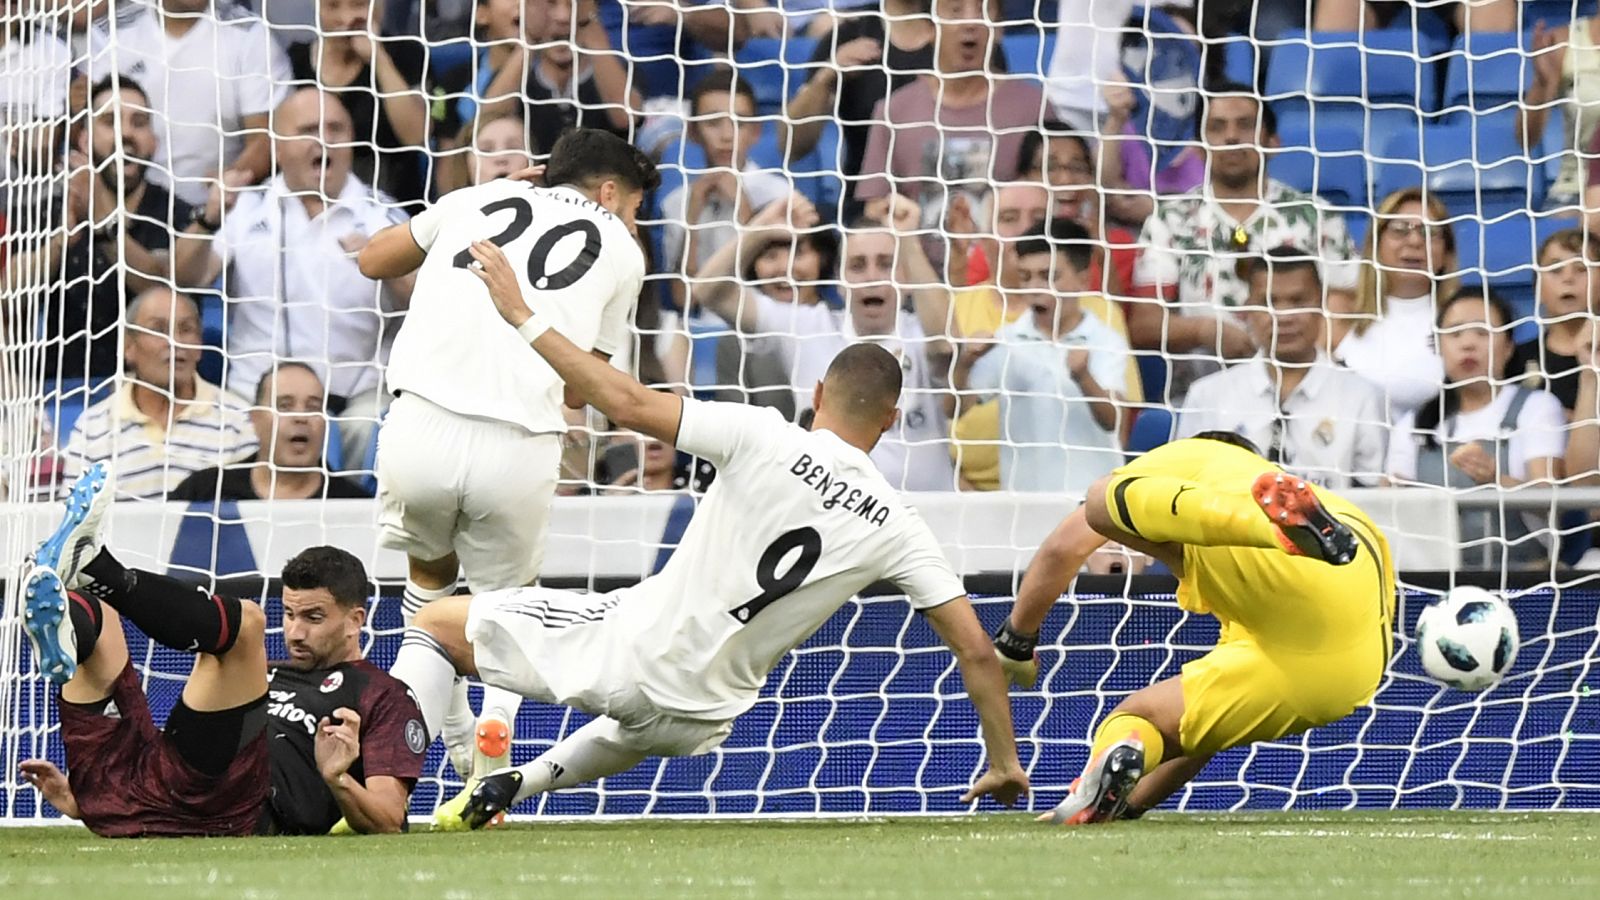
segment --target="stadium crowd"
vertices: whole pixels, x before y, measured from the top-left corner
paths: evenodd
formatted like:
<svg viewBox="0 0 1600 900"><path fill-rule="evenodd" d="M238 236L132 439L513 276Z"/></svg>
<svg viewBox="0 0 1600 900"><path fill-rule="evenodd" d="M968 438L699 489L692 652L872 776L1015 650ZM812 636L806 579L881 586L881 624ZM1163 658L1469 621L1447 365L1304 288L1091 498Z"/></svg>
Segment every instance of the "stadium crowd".
<svg viewBox="0 0 1600 900"><path fill-rule="evenodd" d="M49 2L10 0L0 33L4 70L33 72L0 87L15 135L3 164L8 343L31 348L49 397L31 491L47 494L90 462L117 457L122 496L203 500L356 496L371 491L371 453L387 402L383 363L411 296L409 279L369 280L354 260L371 235L453 189L512 174L535 161L571 126L614 130L659 160L664 182L639 218L648 261L631 367L665 389L773 406L800 418L827 363L850 342L877 341L901 358L906 384L899 422L872 458L903 489L1079 492L1133 453L1202 430L1238 431L1291 470L1331 487L1422 484L1462 490L1600 479L1595 303L1600 303L1600 240L1585 223L1600 210L1593 149L1600 145L1600 22L1592 9L1539 19L1509 0L1470 4L1248 3L935 0L281 0L260 11L228 0L59 1L59 16L16 15ZM1450 194L1425 146L1405 177L1357 175L1350 191L1333 182L1343 156L1320 147L1321 123L1358 108L1360 148L1372 146L1386 105L1361 96L1327 104L1308 61L1297 92L1270 90L1292 49L1366 46L1387 33L1411 41L1412 129L1477 128L1466 201ZM563 464L563 492L688 490L704 484L696 464L574 411ZM1453 106L1431 40L1466 48L1505 38L1523 62L1506 106L1474 117L1475 94ZM1577 562L1587 546L1583 519L1566 521L1569 542L1549 541L1548 524L1497 515L1462 524L1507 538L1519 563ZM1489 171L1509 159L1526 175L1503 208L1491 206ZM1490 227L1507 216L1530 225L1502 247Z"/></svg>

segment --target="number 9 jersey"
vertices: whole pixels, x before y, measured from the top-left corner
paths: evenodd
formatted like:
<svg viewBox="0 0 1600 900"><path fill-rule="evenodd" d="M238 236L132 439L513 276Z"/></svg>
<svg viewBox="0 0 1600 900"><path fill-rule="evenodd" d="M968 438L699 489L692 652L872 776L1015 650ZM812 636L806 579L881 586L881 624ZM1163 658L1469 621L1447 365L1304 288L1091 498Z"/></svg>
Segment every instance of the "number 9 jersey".
<svg viewBox="0 0 1600 900"><path fill-rule="evenodd" d="M630 319L646 273L643 253L624 222L571 187L541 188L522 181L500 180L451 192L410 222L412 236L427 256L418 271L410 307L391 351L386 383L391 393L411 392L457 415L507 422L533 433L564 433L561 378L500 316L481 281L465 267L472 261L467 249L473 241L489 239L500 247L511 263L530 309L579 347L615 356L630 344Z"/></svg>
<svg viewBox="0 0 1600 900"><path fill-rule="evenodd" d="M897 585L915 610L925 610L964 596L964 589L926 523L889 485L867 454L828 431L804 431L771 409L684 399L676 446L715 463L719 472L665 568L636 585L603 595L585 595L540 588L519 588L474 596L466 629L484 683L618 720L625 730L650 730L659 716L703 722L729 721L753 705L771 670L857 593L880 580ZM688 753L703 746L704 732L680 742L644 741L644 751Z"/></svg>

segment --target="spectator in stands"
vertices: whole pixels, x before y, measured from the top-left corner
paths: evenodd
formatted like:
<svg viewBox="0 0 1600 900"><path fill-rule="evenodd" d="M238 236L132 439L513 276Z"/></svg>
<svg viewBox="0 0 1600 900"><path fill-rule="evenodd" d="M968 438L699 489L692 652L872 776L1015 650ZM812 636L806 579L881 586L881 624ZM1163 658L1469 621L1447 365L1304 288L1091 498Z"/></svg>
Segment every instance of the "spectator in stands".
<svg viewBox="0 0 1600 900"><path fill-rule="evenodd" d="M1051 205L1051 194L1041 183L1025 181L998 184L978 196L976 207L965 193L952 196L947 212L944 237L949 243L947 273L950 284L963 286L986 285L993 281L993 263L1003 242L1016 239L1046 219Z"/></svg>
<svg viewBox="0 0 1600 900"><path fill-rule="evenodd" d="M442 196L460 187L481 184L511 175L534 164L528 145L525 122L514 115L481 116L463 130L461 137L466 149L443 156L435 164L438 194Z"/></svg>
<svg viewBox="0 0 1600 900"><path fill-rule="evenodd" d="M247 414L216 387L196 374L201 330L198 308L191 298L160 286L142 292L128 307L125 356L129 372L115 394L87 408L77 420L66 445L62 485L69 485L92 463L108 459L117 475L116 486L119 498L162 498L192 472L244 457L258 448Z"/></svg>
<svg viewBox="0 0 1600 900"><path fill-rule="evenodd" d="M619 36L623 55L630 60L631 78L630 89L640 91L644 97L676 99L709 68L708 58L730 55L742 45L749 33L748 17L732 15L727 0L638 0L629 3L607 2L599 5L599 18L609 35Z"/></svg>
<svg viewBox="0 0 1600 900"><path fill-rule="evenodd" d="M875 109L855 198L866 202L897 192L917 201L924 210L923 228L934 228L946 218L949 194L980 195L990 182L1016 179L1018 154L1024 134L1039 127L1044 99L1040 85L1030 79L997 77L991 64L999 36L985 0L934 0L936 70L896 90ZM943 246L932 250L943 263Z"/></svg>
<svg viewBox="0 0 1600 900"><path fill-rule="evenodd" d="M1547 193L1549 206L1572 205L1584 190L1583 164L1576 151L1600 139L1600 23L1600 17L1586 16L1574 19L1567 25L1548 27L1542 19L1535 25L1530 60L1534 78L1521 103L1516 105L1516 137L1531 154L1544 137L1549 117L1553 111L1562 116L1559 174Z"/></svg>
<svg viewBox="0 0 1600 900"><path fill-rule="evenodd" d="M290 76L287 60L260 19L223 0L161 0L117 16L113 48L111 20L96 23L90 39L90 75L97 80L109 74L113 64L125 75L138 80L149 94L157 133L163 137L162 153L152 174L188 204L203 205L215 183L234 190L257 183L272 171L267 119Z"/></svg>
<svg viewBox="0 0 1600 900"><path fill-rule="evenodd" d="M827 119L838 121L842 146L841 169L850 175L860 172L876 107L899 89L935 68L934 40L935 30L928 0L883 0L881 8L840 11L832 34L819 40L807 81L788 103L786 116L792 130L790 157L803 157L816 147Z"/></svg>
<svg viewBox="0 0 1600 900"><path fill-rule="evenodd" d="M1042 183L1049 188L1052 198L1051 215L1074 221L1086 228L1095 244L1089 278L1093 289L1115 296L1126 296L1131 286L1137 253L1135 232L1104 220L1104 198L1096 182L1095 155L1088 140L1062 123L1052 119L1045 121L1039 131L1031 131L1024 137L1019 150L1019 180Z"/></svg>
<svg viewBox="0 0 1600 900"><path fill-rule="evenodd" d="M1324 285L1330 305L1346 304L1358 277L1343 217L1324 209L1316 198L1268 177L1262 151L1277 145L1273 112L1244 86L1225 85L1203 97L1202 136L1208 153L1209 183L1188 196L1159 201L1138 242L1143 249L1134 273L1134 296L1152 299L1128 304L1129 334L1135 349L1160 350L1170 358L1169 400L1179 403L1192 380L1219 369L1222 360L1252 356L1255 344L1233 311L1248 300L1249 286L1236 264L1275 246L1290 245L1316 250L1322 260Z"/></svg>
<svg viewBox="0 0 1600 900"><path fill-rule="evenodd" d="M1045 238L1057 246L1087 247L1091 257L1089 275L1092 279L1094 254L1100 249L1089 237L1089 230L1068 218L1036 222L1028 231L999 243L999 283L953 292L951 319L954 334L967 346L967 364L974 362L996 335L1032 309L1027 300L1034 288L1024 282L1024 271L1016 259L1019 241L1035 241ZM991 399L960 404L960 414L952 421L952 451L956 456L963 489L1000 490L999 442L1001 430L999 400ZM1076 301L1077 308L1101 321L1126 344L1128 338L1126 321L1120 304L1107 298L1091 280ZM1125 401L1137 404L1145 400L1136 358L1126 353L1121 392ZM1124 430L1132 424L1128 417L1123 417Z"/></svg>
<svg viewBox="0 0 1600 900"><path fill-rule="evenodd" d="M262 378L250 416L259 448L269 448L264 459L259 451L241 460L194 472L173 490L168 499L200 502L342 498L367 498L373 495L352 479L329 475L322 458L327 436L327 420L323 408L325 387L310 365L288 360L278 362Z"/></svg>
<svg viewBox="0 0 1600 900"><path fill-rule="evenodd" d="M680 459L680 454L668 444L629 431L609 448L605 455L604 487L599 493L610 495L632 495L689 490L694 479L687 457Z"/></svg>
<svg viewBox="0 0 1600 900"><path fill-rule="evenodd" d="M642 108L641 94L629 88L626 68L599 19L596 0L549 0L537 16L528 10L540 4L522 4L522 30L533 47L515 48L494 60L491 47L483 51L493 69L482 69L486 57L482 53L476 82L468 86L465 80L472 77L471 66L458 69L456 89L474 88L455 105L460 122L470 122L474 116L521 115L529 128L531 144L537 154L548 154L563 131L576 127L605 129L628 138L634 111ZM497 10L516 0L485 0L479 7ZM493 40L502 40L503 24L488 28ZM489 22L500 22L504 14L494 13Z"/></svg>
<svg viewBox="0 0 1600 900"><path fill-rule="evenodd" d="M297 358L328 368L326 408L340 418L345 459L361 459L385 399L379 389L386 334L398 325L390 322L408 306L413 276L377 283L362 276L354 258L373 233L407 217L393 203L351 173L350 119L337 98L316 88L295 91L275 112L272 123L280 172L262 188L244 193L229 212L213 246L180 258L176 267L182 284L210 284L226 266L229 313L227 387L248 401L264 375L279 358ZM215 224L231 194L215 189L204 213L205 227Z"/></svg>
<svg viewBox="0 0 1600 900"><path fill-rule="evenodd" d="M420 41L408 38L389 39L378 36L384 7L384 0L318 0L316 37L308 43L297 43L287 49L291 72L297 86L316 86L338 97L351 117L354 142L352 170L364 182L379 188L404 203L425 199L424 149L428 141L429 102L420 87L426 63L426 50Z"/></svg>
<svg viewBox="0 0 1600 900"><path fill-rule="evenodd" d="M1152 154L1150 144L1143 139L1131 118L1137 107L1132 89L1125 84L1109 83L1103 87L1107 113L1100 126L1100 171L1107 216L1114 221L1138 228L1155 210L1157 198L1185 194L1198 188L1205 180L1206 161L1203 151L1194 145L1184 146L1162 161Z"/></svg>
<svg viewBox="0 0 1600 900"><path fill-rule="evenodd" d="M720 248L690 287L690 300L715 312L742 333L771 336L781 354L798 410L808 411L815 388L836 354L851 343L869 341L883 345L901 359L905 383L898 421L870 455L892 486L902 490L954 490L941 376L950 357L945 327L950 301L948 288L941 282L915 235L922 210L902 196L880 202L844 233L839 271L847 309L842 315L824 304L782 303L734 279L740 261L753 258L758 247L816 225L817 211L799 194L757 212L737 241ZM905 300L915 312L905 311Z"/></svg>
<svg viewBox="0 0 1600 900"><path fill-rule="evenodd" d="M72 135L72 175L59 213L64 217L39 249L19 254L8 268L15 288L30 280L46 279L48 303L43 332L53 342L45 358L46 373L61 378L106 378L119 371L117 326L127 300L152 287L170 282L173 248L187 239L183 229L194 233L191 208L148 179L159 148L146 95L135 79L124 77L115 91L109 76L88 90L92 118ZM125 274L127 294L119 288L119 270Z"/></svg>
<svg viewBox="0 0 1600 900"><path fill-rule="evenodd" d="M1600 236L1575 227L1548 236L1539 249L1537 291L1540 308L1540 337L1517 345L1509 367L1509 377L1535 381L1555 396L1570 416L1578 404L1584 378L1593 378L1593 370L1577 360L1580 353L1587 356L1593 352L1590 346L1590 322L1600 308Z"/></svg>
<svg viewBox="0 0 1600 900"><path fill-rule="evenodd" d="M1364 261L1352 315L1331 322L1330 343L1336 358L1384 390L1390 422L1436 397L1444 381L1443 366L1435 349L1436 298L1455 294L1458 264L1455 237L1443 202L1415 187L1394 192L1380 203L1366 241Z"/></svg>
<svg viewBox="0 0 1600 900"><path fill-rule="evenodd" d="M877 6L877 0L736 0L737 5L747 10L764 8L779 20L779 27L774 30L770 24L770 18L757 16L751 19L751 37L777 37L787 33L802 34L815 38L824 38L838 26L837 14Z"/></svg>
<svg viewBox="0 0 1600 900"><path fill-rule="evenodd" d="M1396 17L1403 14L1406 4L1368 0L1316 0L1312 22L1312 30L1352 32L1365 29L1369 30L1388 26L1411 27L1414 21L1395 21ZM1466 0L1454 3L1414 4L1418 6L1453 7L1453 20L1458 31L1510 32L1517 29L1518 13L1516 0Z"/></svg>
<svg viewBox="0 0 1600 900"><path fill-rule="evenodd" d="M736 240L735 226L748 220L753 212L787 196L792 188L786 175L763 170L750 160L750 153L761 136L762 126L756 115L756 99L751 87L730 69L722 66L696 84L689 98L693 120L689 129L689 139L704 149L707 171L692 175L662 201L661 207L667 221L664 243L667 263L672 269L692 278L719 248Z"/></svg>
<svg viewBox="0 0 1600 900"><path fill-rule="evenodd" d="M1250 262L1250 305L1245 319L1257 346L1263 348L1261 355L1195 381L1189 390L1177 429L1178 438L1209 431L1237 432L1261 448L1268 459L1317 484L1337 490L1364 484L1376 484L1385 471L1389 422L1379 389L1356 373L1333 362L1320 347L1325 321L1317 257L1300 248L1279 246Z"/></svg>
<svg viewBox="0 0 1600 900"><path fill-rule="evenodd" d="M1004 489L1082 495L1090 484L1124 462L1118 433L1130 353L1125 339L1080 306L1079 298L1087 292L1091 248L1086 231L1074 223L1060 222L1050 235L1040 229L1018 241L1007 267L1016 273L1017 298L1028 312L998 330L994 342L963 342L951 377L958 401L999 396L1000 483Z"/></svg>
<svg viewBox="0 0 1600 900"><path fill-rule="evenodd" d="M1392 482L1441 486L1460 490L1489 485L1505 488L1562 479L1567 427L1559 401L1551 394L1505 381L1505 368L1512 356L1511 327L1515 317L1506 302L1480 289L1467 288L1440 305L1437 322L1446 380L1444 392L1400 420L1392 435L1387 468ZM1542 526L1527 515L1501 515L1500 510L1461 510L1461 536L1466 560L1496 568L1509 564L1535 564L1548 559L1548 550L1531 532Z"/></svg>
<svg viewBox="0 0 1600 900"><path fill-rule="evenodd" d="M42 23L30 23L25 8L8 15L0 23L0 71L7 75L0 79L0 124L8 129L7 146L0 151L0 214L11 213L20 231L32 230L31 210L13 209L8 196L11 183L20 176L47 173L58 167L52 151L57 151L67 121L69 89L74 74L73 53ZM41 231L45 223L37 223Z"/></svg>

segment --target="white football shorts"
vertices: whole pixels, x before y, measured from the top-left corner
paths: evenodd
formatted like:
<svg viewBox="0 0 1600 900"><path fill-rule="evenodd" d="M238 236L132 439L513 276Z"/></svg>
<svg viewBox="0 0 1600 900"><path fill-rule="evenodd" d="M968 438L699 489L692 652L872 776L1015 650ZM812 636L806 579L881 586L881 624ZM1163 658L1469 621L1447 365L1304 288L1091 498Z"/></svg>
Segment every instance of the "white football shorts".
<svg viewBox="0 0 1600 900"><path fill-rule="evenodd" d="M376 463L380 505L379 524L381 545L429 562L456 552L472 591L486 591L533 583L541 569L551 505L559 473L561 440L558 434L533 434L516 425L454 414L414 394L404 392L392 405L380 429Z"/></svg>
<svg viewBox="0 0 1600 900"><path fill-rule="evenodd" d="M630 636L611 613L616 608L617 596L523 587L475 595L470 604L465 637L472 642L480 680L542 702L563 705L617 721L619 743L651 756L691 756L707 752L721 744L732 731L733 721L693 719L658 708L641 689Z"/></svg>

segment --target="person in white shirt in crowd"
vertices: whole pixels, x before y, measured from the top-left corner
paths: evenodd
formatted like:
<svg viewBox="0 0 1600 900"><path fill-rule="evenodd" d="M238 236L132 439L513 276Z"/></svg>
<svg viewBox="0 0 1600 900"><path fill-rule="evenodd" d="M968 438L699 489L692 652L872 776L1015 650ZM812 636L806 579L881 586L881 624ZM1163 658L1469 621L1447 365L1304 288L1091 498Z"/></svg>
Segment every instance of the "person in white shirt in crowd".
<svg viewBox="0 0 1600 900"><path fill-rule="evenodd" d="M142 498L162 499L193 472L242 459L257 451L257 438L247 413L220 389L200 378L196 369L200 353L201 329L198 307L191 298L158 285L135 297L127 309L125 358L129 374L113 395L88 407L77 420L65 447L62 487L69 487L91 464L105 460L116 474L117 499Z"/></svg>
<svg viewBox="0 0 1600 900"><path fill-rule="evenodd" d="M1276 246L1291 245L1314 250L1323 261L1323 279L1331 308L1346 308L1357 283L1358 268L1343 218L1316 198L1268 177L1264 150L1277 146L1274 113L1245 85L1222 85L1203 96L1201 133L1208 159L1208 182L1192 193L1160 201L1137 241L1143 251L1134 267L1133 294L1142 300L1128 304L1127 318L1131 344L1138 349L1159 351L1171 361L1167 400L1177 404L1194 379L1221 369L1224 360L1250 357L1256 349L1235 310L1246 303L1250 290L1236 263Z"/></svg>
<svg viewBox="0 0 1600 900"><path fill-rule="evenodd" d="M1437 324L1446 386L1441 395L1404 416L1394 428L1386 466L1393 484L1438 486L1464 492L1515 488L1527 484L1550 484L1562 478L1568 428L1564 411L1555 395L1506 380L1506 369L1514 350L1511 334L1514 315L1508 303L1480 288L1466 288L1440 305ZM1547 516L1465 508L1459 513L1464 563L1490 568L1542 565L1549 559Z"/></svg>
<svg viewBox="0 0 1600 900"><path fill-rule="evenodd" d="M1386 414L1392 422L1438 396L1445 379L1434 335L1436 299L1453 296L1457 288L1458 259L1455 236L1444 204L1435 196L1425 197L1420 186L1393 192L1380 203L1366 242L1365 257L1352 315L1333 318L1329 335L1335 358L1380 387L1384 393Z"/></svg>
<svg viewBox="0 0 1600 900"><path fill-rule="evenodd" d="M792 188L787 177L779 172L763 170L749 158L762 133L753 89L731 69L722 66L696 83L689 97L691 120L687 137L704 149L706 172L689 174L687 181L664 197L660 207L666 219L664 242L667 266L694 278L718 249L737 239L736 226L747 221L752 213L788 195Z"/></svg>
<svg viewBox="0 0 1600 900"><path fill-rule="evenodd" d="M951 351L946 336L951 294L925 255L916 229L922 209L914 202L897 194L868 204L866 215L844 231L839 270L847 310L841 313L824 304L808 305L779 301L737 280L734 274L774 239L794 240L794 233L816 226L817 212L805 198L797 194L759 211L738 240L723 247L707 262L699 278L690 283L690 298L734 325L740 333L771 338L772 349L780 355L802 417L810 404L812 391L840 351L854 343L871 342L887 348L900 361L904 374L899 419L870 454L890 484L901 491L955 491L942 377Z"/></svg>
<svg viewBox="0 0 1600 900"><path fill-rule="evenodd" d="M1176 437L1184 438L1210 431L1227 431L1243 436L1262 449L1267 459L1314 483L1335 490L1377 483L1385 469L1389 425L1380 389L1360 375L1333 362L1319 346L1325 322L1318 259L1307 250L1279 246L1250 262L1250 303L1244 317L1255 342L1263 351L1256 357L1200 379L1191 386L1179 418Z"/></svg>
<svg viewBox="0 0 1600 900"><path fill-rule="evenodd" d="M1000 404L1000 481L1003 490L1068 493L1081 496L1088 486L1125 461L1119 438L1119 403L1127 393L1126 374L1130 351L1126 340L1100 319L1080 308L1079 297L1090 292L1088 277L1092 247L1087 231L1075 222L1059 221L1048 229L1041 224L1016 242L1012 261L1018 290L1014 299L1028 311L996 332L993 341L964 341L951 378L960 402L998 395Z"/></svg>
<svg viewBox="0 0 1600 900"><path fill-rule="evenodd" d="M74 58L66 45L41 24L29 24L26 16L8 15L0 25L0 71L7 75L0 79L0 127L7 130L6 148L0 149L0 214L6 214L13 231L46 230L49 210L31 208L42 204L10 204L8 195L15 181L52 172L59 166L51 151L58 146L67 122L69 89L74 75Z"/></svg>
<svg viewBox="0 0 1600 900"><path fill-rule="evenodd" d="M176 271L183 285L208 285L227 267L227 388L249 401L262 377L278 359L296 358L318 367L328 389L327 410L339 421L345 460L361 461L386 401L379 388L393 323L410 304L413 275L377 280L363 276L354 257L377 231L407 219L406 213L351 173L351 122L337 97L313 87L295 91L273 114L274 150L281 171L261 188L238 193L215 188L199 220L202 228L216 230L215 242L187 241L179 247Z"/></svg>
<svg viewBox="0 0 1600 900"><path fill-rule="evenodd" d="M216 183L235 189L257 183L271 173L271 149L268 132L268 118L292 77L287 57L259 18L227 0L157 0L124 17L119 8L114 37L110 18L94 23L90 33L90 77L95 82L115 68L139 81L150 96L162 153L152 177L190 205L203 205Z"/></svg>
<svg viewBox="0 0 1600 900"><path fill-rule="evenodd" d="M520 290L544 321L556 323L574 344L608 361L631 346L630 320L645 276L645 259L635 236L637 210L644 196L659 185L655 164L625 140L603 129L574 129L556 141L545 172L548 187L503 178L453 192L410 221L378 233L360 254L362 271L375 278L417 274L418 298L396 340L385 387L397 397L380 434L377 457L381 542L409 558L402 613L408 623L427 605L454 594L461 572L474 592L532 585L541 572L550 506L555 495L566 421L561 407L581 407L581 401L483 298L486 290L471 272L468 245L490 238L516 259ZM486 690L474 742L465 687L456 686L450 720L442 735L456 771L474 780L508 763L519 696L504 690ZM442 817L466 801L466 791L435 813Z"/></svg>

